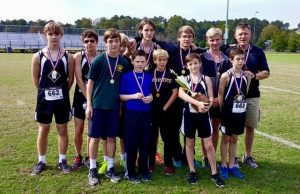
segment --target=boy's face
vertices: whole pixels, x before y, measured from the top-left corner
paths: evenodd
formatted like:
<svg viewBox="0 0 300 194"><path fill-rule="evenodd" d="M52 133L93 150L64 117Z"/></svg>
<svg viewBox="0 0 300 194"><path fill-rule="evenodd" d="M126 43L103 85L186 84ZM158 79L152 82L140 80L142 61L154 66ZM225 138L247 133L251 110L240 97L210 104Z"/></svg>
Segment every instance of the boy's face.
<svg viewBox="0 0 300 194"><path fill-rule="evenodd" d="M193 34L184 32L182 32L182 33L178 39L179 43L180 43L180 47L187 48L189 48L191 45L193 41Z"/></svg>
<svg viewBox="0 0 300 194"><path fill-rule="evenodd" d="M55 44L59 44L62 37L62 34L60 33L51 32L47 32L46 37L48 41L48 43Z"/></svg>
<svg viewBox="0 0 300 194"><path fill-rule="evenodd" d="M237 54L239 55L235 55L233 59L231 61L233 67L235 68L242 69L243 65L244 67L245 62L244 58L245 58L243 54Z"/></svg>
<svg viewBox="0 0 300 194"><path fill-rule="evenodd" d="M220 46L221 46L222 40L220 36L220 35L217 34L211 37L207 38L207 44L209 45L210 49L215 50L219 50Z"/></svg>
<svg viewBox="0 0 300 194"><path fill-rule="evenodd" d="M191 59L193 60L187 63L187 68L190 72L190 73L194 74L198 74L200 73L200 69L202 65L203 64L199 62L199 59L195 58L193 59Z"/></svg>
<svg viewBox="0 0 300 194"><path fill-rule="evenodd" d="M94 38L90 37L85 37L83 40L83 45L87 51L92 51L96 50L97 45L98 43Z"/></svg>
<svg viewBox="0 0 300 194"><path fill-rule="evenodd" d="M151 25L147 24L145 26L144 24L142 31L142 35L145 40L150 41L152 40L155 32L153 27Z"/></svg>
<svg viewBox="0 0 300 194"><path fill-rule="evenodd" d="M118 38L108 38L106 44L108 52L119 53L120 49L120 39Z"/></svg>
<svg viewBox="0 0 300 194"><path fill-rule="evenodd" d="M120 53L122 54L126 51L127 47L127 44L126 43L122 43L120 46Z"/></svg>
<svg viewBox="0 0 300 194"><path fill-rule="evenodd" d="M165 70L168 59L167 57L163 56L159 55L161 56L158 56L154 61L155 65L156 64L159 71L163 71Z"/></svg>
<svg viewBox="0 0 300 194"><path fill-rule="evenodd" d="M133 61L134 70L137 72L143 72L144 69L146 65L146 57L144 56L136 56L134 60Z"/></svg>

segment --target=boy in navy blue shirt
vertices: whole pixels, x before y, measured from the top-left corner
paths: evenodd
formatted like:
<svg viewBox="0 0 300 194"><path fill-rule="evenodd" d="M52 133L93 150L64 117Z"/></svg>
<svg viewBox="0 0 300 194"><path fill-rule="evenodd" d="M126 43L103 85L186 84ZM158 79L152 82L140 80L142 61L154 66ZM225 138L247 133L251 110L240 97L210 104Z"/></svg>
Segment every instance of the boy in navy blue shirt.
<svg viewBox="0 0 300 194"><path fill-rule="evenodd" d="M151 122L151 103L153 99L152 94L152 80L151 75L143 71L146 65L146 53L142 50L137 50L132 56L132 61L134 66L134 70L127 73L122 77L120 88L120 99L125 102L124 124L125 134L124 140L125 146L126 157L127 173L129 181L134 184L140 183L140 181L137 177L135 169L135 164L137 156L137 152L139 149L139 170L142 176L142 181L147 182L151 180L151 179L148 167L149 147L150 138Z"/></svg>

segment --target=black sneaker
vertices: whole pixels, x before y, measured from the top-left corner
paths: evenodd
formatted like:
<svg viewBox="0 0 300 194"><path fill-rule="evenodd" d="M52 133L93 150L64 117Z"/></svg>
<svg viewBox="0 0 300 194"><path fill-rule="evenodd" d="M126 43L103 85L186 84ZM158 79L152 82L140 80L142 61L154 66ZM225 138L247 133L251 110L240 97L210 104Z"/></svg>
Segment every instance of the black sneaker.
<svg viewBox="0 0 300 194"><path fill-rule="evenodd" d="M84 161L83 162L83 163L89 170L90 166L90 158L89 157L85 157Z"/></svg>
<svg viewBox="0 0 300 194"><path fill-rule="evenodd" d="M192 172L189 173L188 183L191 184L196 184L198 180L198 176L197 173L192 171Z"/></svg>
<svg viewBox="0 0 300 194"><path fill-rule="evenodd" d="M32 176L40 174L42 171L46 170L46 164L41 161L37 163L34 168L32 172L31 171L31 175L34 175Z"/></svg>
<svg viewBox="0 0 300 194"><path fill-rule="evenodd" d="M81 155L77 155L76 157L75 155L73 166L72 164L72 169L75 170L79 169L79 167L80 169L83 163L83 159Z"/></svg>
<svg viewBox="0 0 300 194"><path fill-rule="evenodd" d="M88 178L89 182L88 180L90 186L94 186L98 184L99 184L99 179L97 173L97 168L92 168L94 169L90 169L89 172Z"/></svg>
<svg viewBox="0 0 300 194"><path fill-rule="evenodd" d="M243 156L243 163L244 163L251 167L252 168L258 168L258 164L255 162L254 158L250 157L252 156L245 157L247 156Z"/></svg>
<svg viewBox="0 0 300 194"><path fill-rule="evenodd" d="M203 160L203 162L202 163L204 164L202 164L203 168L208 169L210 169L210 165L209 161L207 157L206 156Z"/></svg>
<svg viewBox="0 0 300 194"><path fill-rule="evenodd" d="M62 162L59 163L58 166L59 169L62 170L63 175L64 174L66 174L70 173L71 169L72 168L68 165L66 160L64 159L63 158Z"/></svg>
<svg viewBox="0 0 300 194"><path fill-rule="evenodd" d="M141 180L136 177L130 177L132 178L128 178L128 181L133 184L137 184L141 183Z"/></svg>
<svg viewBox="0 0 300 194"><path fill-rule="evenodd" d="M211 179L215 184L217 187L221 188L225 187L225 183L221 177L220 177L218 173L217 174L211 175Z"/></svg>
<svg viewBox="0 0 300 194"><path fill-rule="evenodd" d="M107 171L106 172L106 177L110 178L111 182L117 183L120 182L121 178L121 177L116 175L115 172L115 168L113 167L111 168Z"/></svg>

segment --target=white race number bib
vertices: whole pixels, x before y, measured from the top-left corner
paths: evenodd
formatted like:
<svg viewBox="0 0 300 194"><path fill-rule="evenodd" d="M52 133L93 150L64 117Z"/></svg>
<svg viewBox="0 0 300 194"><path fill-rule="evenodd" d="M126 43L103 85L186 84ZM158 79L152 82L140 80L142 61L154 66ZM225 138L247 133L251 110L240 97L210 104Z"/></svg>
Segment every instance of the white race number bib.
<svg viewBox="0 0 300 194"><path fill-rule="evenodd" d="M232 112L235 113L242 113L246 112L247 104L248 103L244 100L240 101L234 100L233 105Z"/></svg>
<svg viewBox="0 0 300 194"><path fill-rule="evenodd" d="M63 95L62 88L60 87L53 87L49 88L46 88L45 91L45 99L49 101L51 101L63 99Z"/></svg>

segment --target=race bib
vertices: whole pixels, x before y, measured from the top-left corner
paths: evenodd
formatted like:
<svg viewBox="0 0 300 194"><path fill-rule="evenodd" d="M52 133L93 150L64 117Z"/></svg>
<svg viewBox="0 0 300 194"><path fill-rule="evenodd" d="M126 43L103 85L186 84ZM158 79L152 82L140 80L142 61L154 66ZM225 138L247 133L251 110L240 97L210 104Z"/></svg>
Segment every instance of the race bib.
<svg viewBox="0 0 300 194"><path fill-rule="evenodd" d="M49 101L51 101L63 99L63 95L62 88L60 87L53 87L49 88L46 88L45 91L45 99Z"/></svg>
<svg viewBox="0 0 300 194"><path fill-rule="evenodd" d="M235 113L242 113L246 112L247 104L248 103L244 100L240 101L235 100L233 101L233 105L232 112Z"/></svg>
<svg viewBox="0 0 300 194"><path fill-rule="evenodd" d="M189 103L189 107L190 113L197 113L199 112L195 110L191 104L192 103Z"/></svg>

